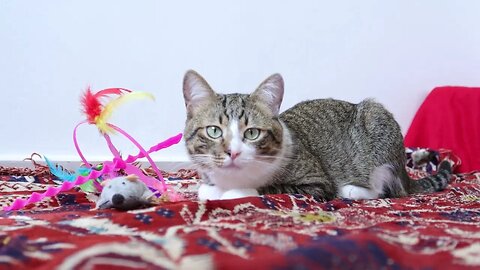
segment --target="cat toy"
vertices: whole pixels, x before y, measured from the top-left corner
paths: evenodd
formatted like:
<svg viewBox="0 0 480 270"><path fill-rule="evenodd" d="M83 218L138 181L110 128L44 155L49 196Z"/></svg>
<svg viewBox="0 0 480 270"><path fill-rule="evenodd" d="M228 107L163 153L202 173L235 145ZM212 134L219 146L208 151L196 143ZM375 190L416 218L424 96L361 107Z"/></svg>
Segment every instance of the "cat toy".
<svg viewBox="0 0 480 270"><path fill-rule="evenodd" d="M76 150L86 168L77 170L77 172L72 174L62 169L55 168L51 163L47 162L53 174L64 181L59 187L49 187L45 192L41 193L33 192L28 199L17 199L9 206L2 208L6 211L17 210L21 209L27 205L38 202L47 197L51 197L56 195L63 191L69 190L76 186L81 186L94 179L114 178L122 173L131 175L135 175L148 187L172 201L180 200L180 196L172 190L170 190L165 182L159 169L153 161L149 154L171 146L180 142L182 135L181 133L155 145L148 150L144 148L130 135L120 128L108 122L115 108L116 108L127 101L135 99L154 99L153 95L145 92L136 92L123 88L110 88L99 91L95 94L88 88L81 99L82 111L86 116L86 120L82 121L76 125L73 131L73 139ZM104 138L109 149L113 156L113 161L105 161L99 166L94 167L87 161L80 148L77 138L77 129L83 124L88 124L95 125ZM122 159L120 153L112 142L109 134L115 134L117 133L123 135L139 149L139 153L134 156L129 155L126 159ZM146 158L159 179L145 175L141 169L133 164L138 158ZM102 191L102 185L96 180L91 182L98 191ZM118 96L104 105L101 100L113 96Z"/></svg>
<svg viewBox="0 0 480 270"><path fill-rule="evenodd" d="M102 182L103 189L98 200L97 200L95 209L114 208L120 210L130 210L142 207L158 204L160 200L154 196L155 194L135 175L129 175L127 176L121 176L106 180Z"/></svg>

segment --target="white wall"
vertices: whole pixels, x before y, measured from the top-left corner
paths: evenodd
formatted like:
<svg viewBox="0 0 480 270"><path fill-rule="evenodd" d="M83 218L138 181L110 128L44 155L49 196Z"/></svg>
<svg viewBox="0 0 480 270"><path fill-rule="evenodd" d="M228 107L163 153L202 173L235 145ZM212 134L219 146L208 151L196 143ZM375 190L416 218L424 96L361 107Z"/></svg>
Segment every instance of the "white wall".
<svg viewBox="0 0 480 270"><path fill-rule="evenodd" d="M431 88L440 85L480 85L480 1L442 1L438 0L410 1L280 1L276 0L210 1L93 1L28 1L0 0L0 160L20 160L35 151L56 160L78 160L71 138L72 127L83 118L79 111L79 95L88 84L97 90L109 87L121 87L152 92L157 98L156 102L141 101L130 103L116 112L112 121L131 133L147 147L182 130L185 114L181 90L182 75L186 70L192 68L204 75L216 90L247 92L253 90L265 77L274 72L282 73L286 82L286 93L283 109L305 99L331 97L357 102L366 97L373 97L387 106L395 115L405 132L417 108ZM93 127L80 129L80 141L89 159L100 160L110 157L106 147ZM186 160L182 144L155 155L155 160ZM113 137L125 154L135 149L119 137Z"/></svg>

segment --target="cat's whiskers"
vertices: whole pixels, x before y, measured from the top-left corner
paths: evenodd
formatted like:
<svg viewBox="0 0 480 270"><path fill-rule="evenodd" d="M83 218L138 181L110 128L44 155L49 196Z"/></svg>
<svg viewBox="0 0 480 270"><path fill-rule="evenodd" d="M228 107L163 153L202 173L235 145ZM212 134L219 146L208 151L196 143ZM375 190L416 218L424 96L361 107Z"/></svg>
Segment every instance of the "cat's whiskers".
<svg viewBox="0 0 480 270"><path fill-rule="evenodd" d="M264 159L265 158L277 160L282 160L289 161L293 160L293 158L288 156L279 156L263 155L255 155L252 157L256 158L260 158Z"/></svg>
<svg viewBox="0 0 480 270"><path fill-rule="evenodd" d="M248 158L244 158L243 160L255 166L256 167L258 166L269 169L275 169L275 171L279 170L283 171L283 167L287 165L293 159L292 157L284 156L257 155L254 155L253 156Z"/></svg>
<svg viewBox="0 0 480 270"><path fill-rule="evenodd" d="M192 154L194 155L190 155L190 157L193 162L193 164L198 166L198 169L209 169L213 168L216 164L216 162L214 160L215 156L210 154Z"/></svg>
<svg viewBox="0 0 480 270"><path fill-rule="evenodd" d="M267 166L270 168L278 168L284 166L289 163L293 159L289 157L275 156L262 156L256 155L251 158L243 159L246 161L252 164L261 164L261 166Z"/></svg>

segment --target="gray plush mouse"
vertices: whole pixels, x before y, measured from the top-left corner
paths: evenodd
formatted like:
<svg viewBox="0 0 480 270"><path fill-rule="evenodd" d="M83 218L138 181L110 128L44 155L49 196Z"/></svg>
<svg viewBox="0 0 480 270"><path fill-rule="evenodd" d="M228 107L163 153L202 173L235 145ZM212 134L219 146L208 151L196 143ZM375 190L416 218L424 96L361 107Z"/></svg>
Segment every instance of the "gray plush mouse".
<svg viewBox="0 0 480 270"><path fill-rule="evenodd" d="M109 180L105 180L102 184L104 186L96 205L96 209L114 208L121 210L130 210L155 204L157 200L153 193L146 185L146 184L139 180L138 176L134 175L128 175L114 178Z"/></svg>

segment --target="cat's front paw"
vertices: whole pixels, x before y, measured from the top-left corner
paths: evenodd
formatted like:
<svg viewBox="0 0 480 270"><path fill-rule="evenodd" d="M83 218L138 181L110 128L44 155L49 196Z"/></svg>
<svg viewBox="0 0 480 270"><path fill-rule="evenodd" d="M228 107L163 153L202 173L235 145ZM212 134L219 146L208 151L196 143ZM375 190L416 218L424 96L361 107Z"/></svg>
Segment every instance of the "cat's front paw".
<svg viewBox="0 0 480 270"><path fill-rule="evenodd" d="M257 190L255 189L232 189L224 192L220 199L224 200L227 199L234 199L252 196L259 196L259 194Z"/></svg>
<svg viewBox="0 0 480 270"><path fill-rule="evenodd" d="M221 199L222 196L224 192L225 191L221 189L214 185L201 184L198 190L198 199L203 201L208 200L216 200Z"/></svg>

